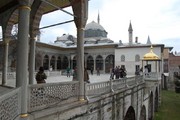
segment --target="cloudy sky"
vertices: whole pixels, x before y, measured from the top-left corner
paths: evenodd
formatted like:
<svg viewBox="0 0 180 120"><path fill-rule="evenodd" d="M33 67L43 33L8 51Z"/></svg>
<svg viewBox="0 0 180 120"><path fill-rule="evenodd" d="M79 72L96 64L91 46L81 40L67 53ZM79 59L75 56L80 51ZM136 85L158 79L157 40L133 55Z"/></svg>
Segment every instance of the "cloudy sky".
<svg viewBox="0 0 180 120"><path fill-rule="evenodd" d="M141 43L146 43L149 35L150 39L153 44L157 43L162 44L166 46L174 47L173 50L174 51L180 52L180 9L179 4L180 6L180 0L90 0L89 3L88 15L88 19L87 24L93 21L97 22L97 17L99 12L100 18L100 23L108 33L108 37L115 42L122 40L123 44L128 42L128 29L130 20L133 28L133 38L138 37L138 41ZM74 22L69 23L45 29L42 29L41 41L47 43L55 41L58 36L62 36L62 34L71 34L76 36L76 28ZM43 16L40 26L41 27L53 24L59 23L70 20L73 20L73 17L61 11L57 11ZM72 13L71 7L64 9Z"/></svg>

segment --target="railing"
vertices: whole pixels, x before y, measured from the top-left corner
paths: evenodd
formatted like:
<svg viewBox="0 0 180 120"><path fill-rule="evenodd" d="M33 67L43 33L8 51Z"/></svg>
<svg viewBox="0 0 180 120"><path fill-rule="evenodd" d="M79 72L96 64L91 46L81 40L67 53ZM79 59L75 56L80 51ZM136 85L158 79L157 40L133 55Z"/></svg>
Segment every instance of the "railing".
<svg viewBox="0 0 180 120"><path fill-rule="evenodd" d="M29 104L28 110L29 112L37 110L40 110L51 106L56 105L60 103L62 104L62 102L66 100L66 104L68 100L71 102L76 101L78 100L79 90L79 82L77 81L70 82L52 83L43 84L29 85L29 96L28 100L29 100L28 104Z"/></svg>
<svg viewBox="0 0 180 120"><path fill-rule="evenodd" d="M89 84L85 83L85 95L87 98L100 95L103 94L113 91L114 91L124 88L128 86L130 86L144 82L143 81L143 76L137 76L133 77L125 78L115 80L105 81L106 82L93 83Z"/></svg>
<svg viewBox="0 0 180 120"><path fill-rule="evenodd" d="M158 72L151 72L147 73L144 73L144 78L148 80L148 79L153 80L159 80L161 78L161 74Z"/></svg>
<svg viewBox="0 0 180 120"><path fill-rule="evenodd" d="M71 82L51 83L43 84L29 85L29 96L28 101L29 99L28 105L29 103L28 111L30 112L43 109L50 107L54 105L59 105L65 103L63 104L67 104L70 102L77 101L79 96L79 82L77 81L71 81ZM124 88L128 86L133 86L131 85L137 84L143 81L143 77L141 76L137 76L139 77L122 78L124 79L112 80L103 82L95 83L91 83L89 84L85 83L85 94L86 98L88 98L93 97L98 95L99 96L106 93L110 93L110 92Z"/></svg>
<svg viewBox="0 0 180 120"><path fill-rule="evenodd" d="M13 120L17 118L19 116L20 112L21 105L20 102L20 88L16 88L18 89L15 89L12 91L0 96L0 120Z"/></svg>

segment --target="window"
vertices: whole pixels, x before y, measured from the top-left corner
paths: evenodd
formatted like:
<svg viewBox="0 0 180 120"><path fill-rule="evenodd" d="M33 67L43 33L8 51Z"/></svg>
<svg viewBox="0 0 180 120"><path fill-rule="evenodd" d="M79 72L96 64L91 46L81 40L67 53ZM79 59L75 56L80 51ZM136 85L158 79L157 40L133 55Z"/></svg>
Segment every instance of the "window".
<svg viewBox="0 0 180 120"><path fill-rule="evenodd" d="M137 55L135 57L135 62L139 62L140 61L140 57L141 56Z"/></svg>
<svg viewBox="0 0 180 120"><path fill-rule="evenodd" d="M121 62L125 62L125 55L121 55Z"/></svg>

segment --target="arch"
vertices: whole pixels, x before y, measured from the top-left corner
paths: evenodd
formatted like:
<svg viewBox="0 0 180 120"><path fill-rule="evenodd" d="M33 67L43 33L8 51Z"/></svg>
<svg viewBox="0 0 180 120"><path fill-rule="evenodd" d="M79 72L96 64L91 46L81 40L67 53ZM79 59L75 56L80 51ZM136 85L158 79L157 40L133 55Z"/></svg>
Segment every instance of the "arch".
<svg viewBox="0 0 180 120"><path fill-rule="evenodd" d="M73 70L77 65L77 56L74 56L73 59Z"/></svg>
<svg viewBox="0 0 180 120"><path fill-rule="evenodd" d="M140 115L140 119L138 120L146 120L146 109L144 105L143 105L141 109Z"/></svg>
<svg viewBox="0 0 180 120"><path fill-rule="evenodd" d="M56 61L55 56L52 56L50 62L50 64L53 70L55 69L55 59Z"/></svg>
<svg viewBox="0 0 180 120"><path fill-rule="evenodd" d="M158 88L156 86L155 97L155 102L154 111L157 112L158 110L158 103L159 105L158 98L159 98L158 95Z"/></svg>
<svg viewBox="0 0 180 120"><path fill-rule="evenodd" d="M67 68L69 63L68 62L68 57L64 56L62 62L62 69L66 69Z"/></svg>
<svg viewBox="0 0 180 120"><path fill-rule="evenodd" d="M108 55L105 59L105 71L106 73L110 73L110 68L113 68L114 66L114 55Z"/></svg>
<svg viewBox="0 0 180 120"><path fill-rule="evenodd" d="M62 57L58 56L57 61L57 70L60 70L62 66L61 65L61 58Z"/></svg>
<svg viewBox="0 0 180 120"><path fill-rule="evenodd" d="M125 55L121 55L121 62L125 62Z"/></svg>
<svg viewBox="0 0 180 120"><path fill-rule="evenodd" d="M42 64L42 56L41 52L38 51L35 56L35 68L36 70L39 69L39 68Z"/></svg>
<svg viewBox="0 0 180 120"><path fill-rule="evenodd" d="M94 60L92 56L91 55L87 57L87 69L89 70L93 67L94 69Z"/></svg>
<svg viewBox="0 0 180 120"><path fill-rule="evenodd" d="M149 99L148 112L148 120L153 120L153 93L151 91Z"/></svg>
<svg viewBox="0 0 180 120"><path fill-rule="evenodd" d="M133 107L131 105L128 109L124 118L124 120L135 120L135 111Z"/></svg>
<svg viewBox="0 0 180 120"><path fill-rule="evenodd" d="M139 62L140 60L140 55L136 54L138 55L135 55L135 62Z"/></svg>
<svg viewBox="0 0 180 120"><path fill-rule="evenodd" d="M47 55L45 55L43 61L43 66L45 70L48 70L49 68L49 56Z"/></svg>
<svg viewBox="0 0 180 120"><path fill-rule="evenodd" d="M99 68L99 70L103 70L103 57L100 55L99 54L96 58L96 69Z"/></svg>

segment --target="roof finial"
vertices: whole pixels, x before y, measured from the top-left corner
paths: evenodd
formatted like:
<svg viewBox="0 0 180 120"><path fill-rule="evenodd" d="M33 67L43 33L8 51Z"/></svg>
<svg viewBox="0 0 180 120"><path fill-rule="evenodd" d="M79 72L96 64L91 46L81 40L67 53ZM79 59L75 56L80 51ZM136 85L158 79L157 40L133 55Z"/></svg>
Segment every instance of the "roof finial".
<svg viewBox="0 0 180 120"><path fill-rule="evenodd" d="M148 36L147 43L145 43L150 45L151 43L149 35Z"/></svg>
<svg viewBox="0 0 180 120"><path fill-rule="evenodd" d="M130 22L128 31L131 32L133 31L131 23L131 19Z"/></svg>
<svg viewBox="0 0 180 120"><path fill-rule="evenodd" d="M100 24L100 20L99 11L98 12L98 16L97 20L98 24Z"/></svg>

